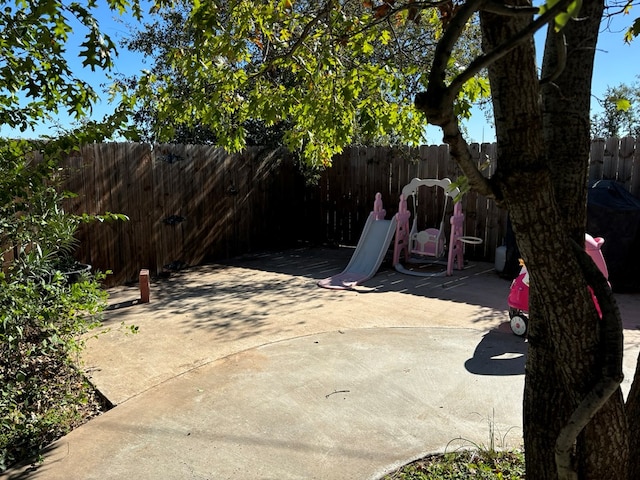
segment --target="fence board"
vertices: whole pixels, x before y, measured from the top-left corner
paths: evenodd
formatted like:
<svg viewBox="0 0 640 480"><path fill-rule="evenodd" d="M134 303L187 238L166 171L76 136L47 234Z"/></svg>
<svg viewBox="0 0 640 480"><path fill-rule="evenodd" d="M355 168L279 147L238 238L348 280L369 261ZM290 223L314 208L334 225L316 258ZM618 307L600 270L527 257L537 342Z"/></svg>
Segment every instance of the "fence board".
<svg viewBox="0 0 640 480"><path fill-rule="evenodd" d="M192 219L189 241L189 247L192 252L190 263L195 264L200 264L206 261L208 250L215 240L212 222L216 217L214 213L218 208L219 201L209 192L213 183L209 169L211 164L215 161L212 147L206 146L202 147L192 146L190 150L191 166L190 170L193 195L191 202L189 215Z"/></svg>
<svg viewBox="0 0 640 480"><path fill-rule="evenodd" d="M484 202L486 206L486 224L484 240L482 244L478 246L478 250L482 249L482 253L477 252L482 258L491 260L495 259L495 247L501 245L507 229L501 228L503 215L494 202L485 198ZM495 172L497 165L495 161L489 161L496 158L496 151L495 144L489 144L485 143L481 145L480 165L484 165L488 161L490 162L488 166L483 172L486 177L491 178Z"/></svg>
<svg viewBox="0 0 640 480"><path fill-rule="evenodd" d="M155 150L153 151L153 163L154 201L154 208L153 212L154 220L152 235L155 245L156 253L153 273L157 273L162 272L164 262L167 258L165 232L163 226L164 210L164 204L166 193L166 187L164 178L167 173L165 172L167 164L161 158L161 153Z"/></svg>
<svg viewBox="0 0 640 480"><path fill-rule="evenodd" d="M127 272L127 279L136 275L138 269L148 269L155 265L153 228L154 224L152 215L154 204L154 200L152 160L151 152L149 147L141 144L135 144L132 151L126 156L129 178L127 184L127 190L132 196L129 213L137 220L129 226L130 238L134 246L131 250L132 261ZM134 258L137 263L133 264Z"/></svg>
<svg viewBox="0 0 640 480"><path fill-rule="evenodd" d="M245 211L243 207L250 195L250 185L248 181L253 176L251 166L247 160L246 153L242 153L236 164L235 168L229 169L231 176L231 181L238 193L232 196L233 202L232 210L235 212L243 211L243 215L238 216L234 221L229 221L229 227L232 232L232 242L228 242L228 256L233 256L242 251L250 251L246 234L251 225L253 211Z"/></svg>
<svg viewBox="0 0 640 480"><path fill-rule="evenodd" d="M372 152L365 148L361 147L356 147L351 151L355 156L355 161L349 162L351 167L348 173L348 177L342 177L344 191L348 193L348 201L352 209L354 217L345 219L345 222L350 225L346 238L348 238L351 244L357 241L360 232L366 222L369 212L371 211L376 192L376 170L375 166L377 162L376 152ZM364 175L360 174L364 171Z"/></svg>
<svg viewBox="0 0 640 480"><path fill-rule="evenodd" d="M625 189L629 190L631 185L633 161L635 142L635 138L631 137L625 137L620 140L619 156L618 167L617 180L625 185Z"/></svg>
<svg viewBox="0 0 640 480"><path fill-rule="evenodd" d="M464 231L465 235L484 239L484 233L478 231L478 226L477 222L479 205L481 205L478 194L473 190L466 193L463 198L463 212L465 216ZM470 152L473 160L476 165L480 165L482 163L480 159L481 153L479 144L472 144L470 147ZM465 251L466 255L472 258L478 258L479 247L476 245L465 245Z"/></svg>
<svg viewBox="0 0 640 480"><path fill-rule="evenodd" d="M210 224L210 229L214 232L215 240L211 245L211 255L214 259L216 251L223 256L227 256L229 251L228 242L232 233L230 229L233 213L233 197L237 195L237 191L230 178L227 178L227 170L232 167L228 160L228 155L223 151L216 149L213 153L212 160L209 164L206 175L209 180L209 190L207 193L207 200L209 202L209 216L203 218L209 218Z"/></svg>
<svg viewBox="0 0 640 480"><path fill-rule="evenodd" d="M437 218L439 210L437 206L434 188L421 188L418 192L418 212L424 212L421 217L418 217L417 230L422 230L433 226L431 223ZM418 178L438 178L438 162L440 149L438 145L433 145L428 148L427 153L427 158L425 159L426 167L426 176Z"/></svg>
<svg viewBox="0 0 640 480"><path fill-rule="evenodd" d="M630 192L635 196L640 196L640 135L635 138L635 145L633 157L632 176L630 183Z"/></svg>
<svg viewBox="0 0 640 480"><path fill-rule="evenodd" d="M590 153L589 183L590 185L603 178L604 164L606 141L602 138L596 138L591 142Z"/></svg>
<svg viewBox="0 0 640 480"><path fill-rule="evenodd" d="M114 144L103 144L91 149L82 148L82 152L85 159L84 172L84 184L81 191L86 195L88 212L94 214L104 213L108 211L123 211L117 203L118 178L119 172L114 172L113 167L115 163L113 156ZM121 265L126 255L121 256L113 234L117 227L111 223L93 223L86 226L87 238L82 240L83 244L89 245L91 249L91 262L96 268L105 265Z"/></svg>
<svg viewBox="0 0 640 480"><path fill-rule="evenodd" d="M411 170L417 170L419 167L419 149L416 149L408 161L404 161L404 159L398 156L393 157L390 168L390 185L388 197L388 200L385 200L385 207L388 213L390 212L390 208L393 204L393 211L397 211L402 188L407 183L406 179Z"/></svg>
<svg viewBox="0 0 640 480"><path fill-rule="evenodd" d="M608 138L605 143L605 147L603 167L603 178L615 180L617 175L617 168L619 148L619 140L616 138Z"/></svg>

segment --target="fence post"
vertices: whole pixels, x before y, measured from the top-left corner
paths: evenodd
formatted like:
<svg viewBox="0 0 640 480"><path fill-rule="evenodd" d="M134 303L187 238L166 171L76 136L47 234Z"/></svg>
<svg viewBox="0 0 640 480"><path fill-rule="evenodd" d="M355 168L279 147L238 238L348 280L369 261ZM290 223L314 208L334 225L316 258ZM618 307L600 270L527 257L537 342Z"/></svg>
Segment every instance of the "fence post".
<svg viewBox="0 0 640 480"><path fill-rule="evenodd" d="M149 273L149 269L141 269L139 274L140 294L140 303L149 303L150 299L150 290Z"/></svg>

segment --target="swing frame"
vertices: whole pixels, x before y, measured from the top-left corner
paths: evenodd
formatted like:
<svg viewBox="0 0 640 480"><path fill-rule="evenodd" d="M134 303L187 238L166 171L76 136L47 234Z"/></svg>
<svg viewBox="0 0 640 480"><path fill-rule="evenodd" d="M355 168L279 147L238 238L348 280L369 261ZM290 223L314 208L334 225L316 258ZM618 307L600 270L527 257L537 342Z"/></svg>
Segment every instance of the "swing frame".
<svg viewBox="0 0 640 480"><path fill-rule="evenodd" d="M423 179L415 178L404 187L402 191L397 219L393 261L394 268L401 273L420 276L434 276L451 275L455 264L458 270L463 270L463 259L464 243L481 243L482 239L463 236L463 230L464 216L459 199L461 195L459 188L453 185L450 179ZM417 191L421 186L443 188L445 195L442 218L439 229L428 229L421 231L417 231L417 212L418 208ZM405 268L399 260L403 254L406 263L444 265L444 271L435 273L417 272ZM450 239L447 259L444 258L447 248L444 229L449 198L454 202L453 214L449 219L451 226ZM411 214L407 207L407 199L413 197L414 211L414 216L411 228L409 230L409 221Z"/></svg>

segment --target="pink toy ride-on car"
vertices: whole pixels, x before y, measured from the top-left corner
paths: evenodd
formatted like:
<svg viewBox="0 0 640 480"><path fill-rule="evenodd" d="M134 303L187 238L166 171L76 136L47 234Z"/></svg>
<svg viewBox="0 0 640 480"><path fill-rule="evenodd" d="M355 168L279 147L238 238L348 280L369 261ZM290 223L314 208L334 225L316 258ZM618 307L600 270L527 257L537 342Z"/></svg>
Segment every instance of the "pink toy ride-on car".
<svg viewBox="0 0 640 480"><path fill-rule="evenodd" d="M513 280L508 297L510 324L513 333L519 336L525 336L527 331L529 295L529 276L526 267L523 266L518 276ZM585 250L590 256L596 265L608 280L608 270L603 256L601 250L604 241L601 237L593 238L590 234L585 234ZM598 314L601 314L599 306L595 297L592 291L592 295Z"/></svg>

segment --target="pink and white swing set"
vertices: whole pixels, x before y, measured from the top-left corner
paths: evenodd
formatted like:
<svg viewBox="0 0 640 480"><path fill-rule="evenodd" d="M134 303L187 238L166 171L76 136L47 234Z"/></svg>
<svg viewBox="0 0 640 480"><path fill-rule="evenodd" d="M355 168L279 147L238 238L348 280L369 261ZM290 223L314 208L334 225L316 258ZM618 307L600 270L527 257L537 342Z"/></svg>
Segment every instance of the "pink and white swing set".
<svg viewBox="0 0 640 480"><path fill-rule="evenodd" d="M479 244L483 242L480 238L463 235L464 217L461 203L459 202L460 190L452 184L451 179L423 179L415 178L402 189L397 219L393 259L393 266L398 272L411 275L428 277L445 275L452 276L454 267L461 271L464 267L464 244ZM439 228L428 228L419 232L417 228L418 206L418 197L417 192L420 187L438 187L444 190L443 212ZM453 213L449 220L451 226L449 238L449 247L447 252L445 224L449 200L453 202ZM414 212L411 228L408 227L411 213L408 209L407 202L410 197L413 201ZM436 271L431 270L427 271L411 267L411 265L420 266L444 266ZM404 265L400 260L404 257Z"/></svg>

